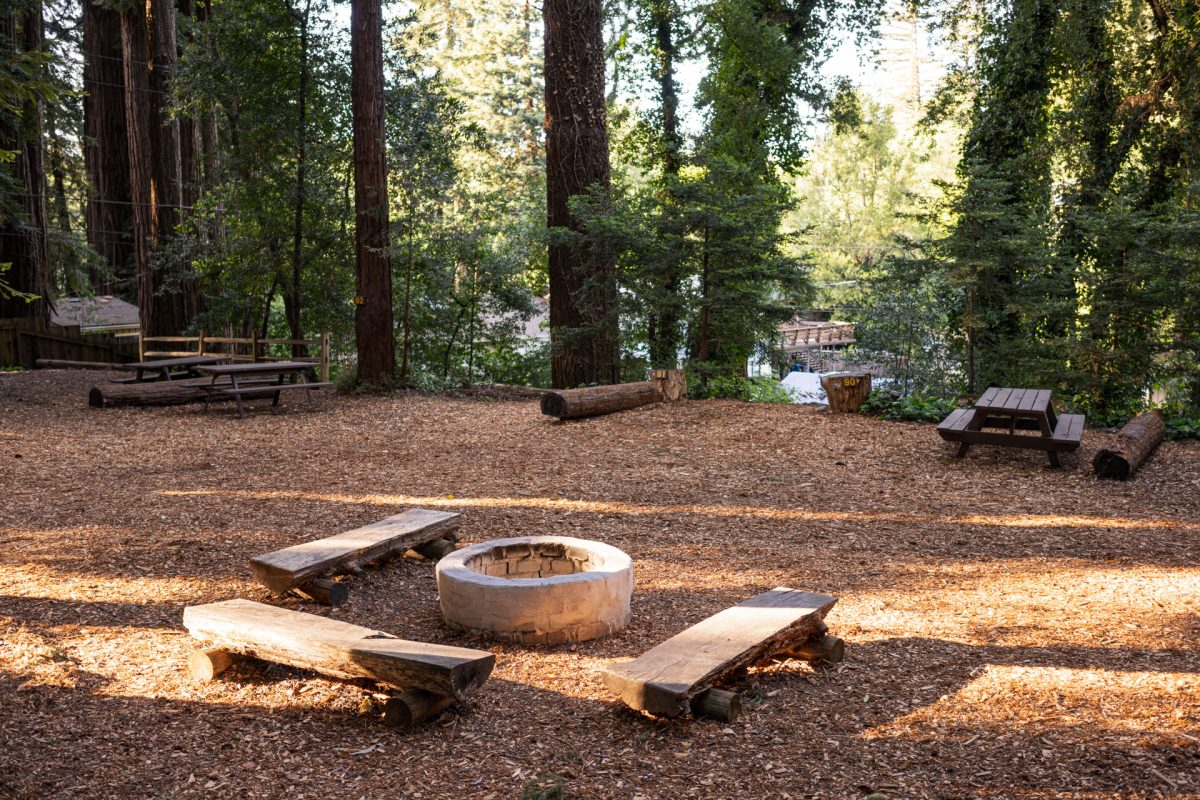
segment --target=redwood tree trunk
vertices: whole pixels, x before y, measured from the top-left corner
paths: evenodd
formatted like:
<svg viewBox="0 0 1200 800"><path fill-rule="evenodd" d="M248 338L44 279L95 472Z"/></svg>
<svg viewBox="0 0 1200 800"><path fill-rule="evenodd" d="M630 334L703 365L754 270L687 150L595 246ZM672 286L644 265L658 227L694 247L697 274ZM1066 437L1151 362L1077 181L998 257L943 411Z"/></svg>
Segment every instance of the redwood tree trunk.
<svg viewBox="0 0 1200 800"><path fill-rule="evenodd" d="M605 71L601 0L544 0L544 19L548 226L580 231L580 221L570 212L568 198L598 190L608 192L610 176L604 85ZM615 266L611 255L553 243L549 250L550 318L552 345L552 379L556 389L591 383L619 382L619 346L616 304Z"/></svg>
<svg viewBox="0 0 1200 800"><path fill-rule="evenodd" d="M119 284L133 277L135 268L130 185L129 150L126 133L124 84L119 13L97 4L96 0L85 0L83 7L84 93L83 102L85 131L84 156L89 185L86 215L88 244L104 259L108 270L90 269L91 288L98 294L115 294Z"/></svg>
<svg viewBox="0 0 1200 800"><path fill-rule="evenodd" d="M184 275L171 276L157 250L175 233L182 203L179 125L169 114L169 72L177 57L174 4L168 0L150 0L148 7L136 5L120 13L131 199L133 206L134 249L138 278L138 298L143 332L149 335L176 335L191 324L198 311L198 297L194 283Z"/></svg>
<svg viewBox="0 0 1200 800"><path fill-rule="evenodd" d="M380 0L351 0L351 81L355 190L357 305L356 319L357 375L359 383L385 385L394 380L395 356L392 286L388 248L389 244L382 45L382 17Z"/></svg>
<svg viewBox="0 0 1200 800"><path fill-rule="evenodd" d="M47 247L46 185L42 136L43 104L38 101L25 103L18 114L0 117L0 149L16 152L13 162L0 167L9 170L21 210L20 217L0 212L0 262L11 265L0 277L14 290L35 295L39 298L31 303L20 298L0 299L0 317L48 317L50 312L50 283ZM43 24L40 4L33 4L19 19L10 9L0 13L0 35L8 39L8 46L15 50L33 51L42 47Z"/></svg>

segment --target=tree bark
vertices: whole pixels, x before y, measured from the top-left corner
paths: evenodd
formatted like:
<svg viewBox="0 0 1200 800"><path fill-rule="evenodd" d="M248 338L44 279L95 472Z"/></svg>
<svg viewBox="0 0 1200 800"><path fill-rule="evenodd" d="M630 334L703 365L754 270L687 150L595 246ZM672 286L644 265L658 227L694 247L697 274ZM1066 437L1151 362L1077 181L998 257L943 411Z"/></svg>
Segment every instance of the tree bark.
<svg viewBox="0 0 1200 800"><path fill-rule="evenodd" d="M626 410L662 401L663 396L654 382L647 381L625 384L596 386L542 394L540 406L542 413L560 419L575 419Z"/></svg>
<svg viewBox="0 0 1200 800"><path fill-rule="evenodd" d="M306 194L306 146L309 40L309 21L311 6L309 2L300 15L300 66L297 121L296 166L296 186L293 227L293 240L291 274L285 297L285 315L288 323L290 337L295 340L303 339L301 320L301 288L303 257L303 224ZM292 356L298 358L307 356L307 348L302 344L292 344Z"/></svg>
<svg viewBox="0 0 1200 800"><path fill-rule="evenodd" d="M189 208L194 206L199 197L201 182L201 173L200 164L202 149L199 121L194 116L186 115L178 117L178 124L180 148L180 185L181 205ZM196 8L194 0L177 0L177 8L178 14L188 18L196 18ZM176 55L182 55L184 46L180 45ZM193 38L189 32L187 39L189 45Z"/></svg>
<svg viewBox="0 0 1200 800"><path fill-rule="evenodd" d="M1122 428L1111 447L1099 450L1093 461L1093 470L1099 477L1127 480L1133 473L1153 452L1165 437L1166 426L1161 412L1153 410L1141 413Z"/></svg>
<svg viewBox="0 0 1200 800"><path fill-rule="evenodd" d="M185 275L170 279L169 270L156 259L158 248L172 235L177 225L181 203L179 125L168 114L168 74L176 56L174 5L166 0L151 0L149 7L134 6L120 13L131 199L142 330L147 335L175 335L187 327L199 309L195 285Z"/></svg>
<svg viewBox="0 0 1200 800"><path fill-rule="evenodd" d="M357 307L356 317L357 379L360 384L386 385L393 381L395 372L392 283L390 271L382 45L382 16L380 0L351 0L351 89L355 183Z"/></svg>
<svg viewBox="0 0 1200 800"><path fill-rule="evenodd" d="M120 17L117 12L101 6L94 0L85 0L83 7L84 93L83 102L85 135L84 157L89 186L86 212L87 240L92 249L101 256L107 269L90 269L89 276L93 290L98 294L116 294L118 287L133 277L135 268L130 187L129 149L127 141Z"/></svg>
<svg viewBox="0 0 1200 800"><path fill-rule="evenodd" d="M9 270L0 276L11 288L38 297L30 303L23 298L0 299L0 317L27 317L48 319L52 305L47 246L46 182L42 136L44 105L40 100L25 103L14 118L0 117L0 149L16 152L9 168L22 213L19 218L5 213L0 219L0 263L9 264ZM11 10L0 13L0 36L8 39L11 50L29 52L41 49L43 38L42 4L33 4L19 19Z"/></svg>
<svg viewBox="0 0 1200 800"><path fill-rule="evenodd" d="M570 212L569 199L597 189L606 194L611 185L604 88L605 68L601 0L546 0L543 6L545 57L547 188L547 214L549 227L581 231L580 221ZM552 344L552 379L556 389L591 383L616 383L620 376L615 267L611 253L587 252L560 242L549 247L550 320Z"/></svg>

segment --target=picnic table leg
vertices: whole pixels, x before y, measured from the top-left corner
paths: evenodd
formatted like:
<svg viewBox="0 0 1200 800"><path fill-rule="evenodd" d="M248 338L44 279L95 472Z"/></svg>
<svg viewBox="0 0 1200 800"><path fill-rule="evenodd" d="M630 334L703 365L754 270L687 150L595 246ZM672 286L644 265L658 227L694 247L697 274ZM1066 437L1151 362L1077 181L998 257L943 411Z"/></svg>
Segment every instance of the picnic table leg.
<svg viewBox="0 0 1200 800"><path fill-rule="evenodd" d="M970 444L966 442L960 443L955 455L956 458L961 458L965 456L970 448Z"/></svg>
<svg viewBox="0 0 1200 800"><path fill-rule="evenodd" d="M306 389L305 396L309 410L313 408L312 394L311 396L312 389ZM308 384L306 373L302 372L297 373L298 381L302 384Z"/></svg>
<svg viewBox="0 0 1200 800"><path fill-rule="evenodd" d="M1061 466L1058 452L1053 450L1046 450L1051 468L1058 468Z"/></svg>
<svg viewBox="0 0 1200 800"><path fill-rule="evenodd" d="M280 399L281 393L280 391L276 391L273 396L273 407L278 406ZM285 381L285 373L280 373L277 378L276 383L278 385L283 385Z"/></svg>
<svg viewBox="0 0 1200 800"><path fill-rule="evenodd" d="M232 374L230 375L232 387L235 391L234 394L239 418L243 418L245 417L243 402L240 392L240 388L236 374Z"/></svg>
<svg viewBox="0 0 1200 800"><path fill-rule="evenodd" d="M1049 417L1053 412L1048 407L1047 412L1038 416L1038 421L1042 437L1049 438L1053 436L1052 426ZM1048 448L1047 453L1050 466L1053 468L1060 468L1060 462L1058 452Z"/></svg>

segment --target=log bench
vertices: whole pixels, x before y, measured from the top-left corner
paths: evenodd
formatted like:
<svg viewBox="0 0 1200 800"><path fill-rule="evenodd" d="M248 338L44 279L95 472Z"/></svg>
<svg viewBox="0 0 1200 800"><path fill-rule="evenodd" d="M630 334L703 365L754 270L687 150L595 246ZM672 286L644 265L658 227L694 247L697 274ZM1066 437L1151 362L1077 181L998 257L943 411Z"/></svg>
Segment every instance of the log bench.
<svg viewBox="0 0 1200 800"><path fill-rule="evenodd" d="M191 654L188 668L196 679L211 680L232 666L239 658L250 657L313 671L344 680L365 679L406 691L388 700L384 713L384 722L395 727L406 727L433 716L480 687L491 674L496 655L484 651L404 640L387 633L307 613L283 609L242 599L185 608L182 622L190 634L207 645Z"/></svg>
<svg viewBox="0 0 1200 800"><path fill-rule="evenodd" d="M808 660L813 663L834 663L844 656L844 642L827 634L823 618L836 602L836 598L779 586L724 610L688 628L631 661L609 665L602 674L605 685L632 708L669 718L691 713L730 722L742 711L739 696L719 686L749 667L790 659Z"/></svg>
<svg viewBox="0 0 1200 800"><path fill-rule="evenodd" d="M345 584L332 580L330 576L342 573L357 573L368 563L413 549L427 558L438 559L454 549L460 518L460 514L424 509L410 509L366 526L321 539L300 544L251 558L251 567L256 580L278 594L294 592L306 598L330 605L341 605L348 598Z"/></svg>

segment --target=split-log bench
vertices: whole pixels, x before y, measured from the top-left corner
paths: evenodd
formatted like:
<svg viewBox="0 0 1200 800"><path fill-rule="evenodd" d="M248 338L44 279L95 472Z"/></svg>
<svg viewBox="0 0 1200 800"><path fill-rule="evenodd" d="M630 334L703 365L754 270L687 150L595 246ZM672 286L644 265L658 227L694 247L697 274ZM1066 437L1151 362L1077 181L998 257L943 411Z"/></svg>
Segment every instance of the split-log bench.
<svg viewBox="0 0 1200 800"><path fill-rule="evenodd" d="M460 514L426 509L410 509L366 526L325 538L296 545L251 558L251 568L256 579L277 594L296 592L307 598L331 605L341 605L347 598L346 586L327 577L339 573L358 574L365 564L411 549L430 559L439 559L454 549L460 518Z"/></svg>
<svg viewBox="0 0 1200 800"><path fill-rule="evenodd" d="M389 699L384 710L384 722L395 727L406 727L436 714L481 686L491 674L496 655L485 651L399 639L387 633L307 613L294 611L241 599L185 608L183 624L192 636L206 643L207 647L193 652L189 660L190 673L198 679L209 681L230 667L240 657L250 657L306 669L344 680L367 679L406 691Z"/></svg>
<svg viewBox="0 0 1200 800"><path fill-rule="evenodd" d="M609 665L602 675L606 686L632 708L671 718L688 713L730 721L741 712L741 700L736 693L722 689L718 686L751 666L792 659L805 660L815 663L835 663L844 657L844 643L839 638L826 635L824 617L837 601L834 597L779 586L724 610L688 628L631 661Z"/></svg>

